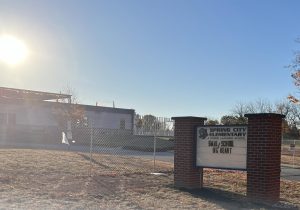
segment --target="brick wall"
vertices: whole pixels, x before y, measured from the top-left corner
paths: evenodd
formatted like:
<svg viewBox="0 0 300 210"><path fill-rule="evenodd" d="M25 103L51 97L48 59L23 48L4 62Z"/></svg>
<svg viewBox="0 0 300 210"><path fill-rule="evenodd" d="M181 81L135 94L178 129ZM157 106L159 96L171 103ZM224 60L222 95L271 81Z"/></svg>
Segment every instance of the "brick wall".
<svg viewBox="0 0 300 210"><path fill-rule="evenodd" d="M196 159L196 148L195 131L195 127L203 125L206 118L196 117L174 117L171 119L175 120L175 134L174 157L174 183L175 187L181 188L192 189L201 188L203 183L203 170L201 167L200 169L195 167Z"/></svg>
<svg viewBox="0 0 300 210"><path fill-rule="evenodd" d="M248 118L247 156L247 197L254 201L275 202L279 201L280 195L280 178L281 146L282 119L284 116L279 114L261 113L259 114L248 114L244 115ZM203 183L203 168L196 168L196 145L195 130L196 126L204 125L206 118L192 117L174 117L175 123L175 143L174 147L175 151L174 158L174 183L175 187L190 189L201 188Z"/></svg>
<svg viewBox="0 0 300 210"><path fill-rule="evenodd" d="M246 114L245 117L248 117L248 127L247 150L247 197L256 201L275 202L279 200L280 196L280 179L281 147L281 141L282 121L283 115L277 114Z"/></svg>

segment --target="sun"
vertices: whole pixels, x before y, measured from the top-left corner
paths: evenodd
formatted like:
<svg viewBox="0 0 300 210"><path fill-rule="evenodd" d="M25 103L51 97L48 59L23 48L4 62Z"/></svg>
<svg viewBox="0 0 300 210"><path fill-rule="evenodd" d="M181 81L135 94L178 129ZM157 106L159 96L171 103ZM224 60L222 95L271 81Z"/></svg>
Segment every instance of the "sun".
<svg viewBox="0 0 300 210"><path fill-rule="evenodd" d="M20 40L13 36L7 35L4 35L0 36L0 61L9 65L15 65L25 60L28 55L28 49L24 42Z"/></svg>

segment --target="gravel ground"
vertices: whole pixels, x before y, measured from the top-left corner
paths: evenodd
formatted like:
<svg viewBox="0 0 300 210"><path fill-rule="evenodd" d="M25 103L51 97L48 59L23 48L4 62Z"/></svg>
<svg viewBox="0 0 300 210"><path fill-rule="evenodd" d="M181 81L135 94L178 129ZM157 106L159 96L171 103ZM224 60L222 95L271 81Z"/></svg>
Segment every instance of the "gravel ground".
<svg viewBox="0 0 300 210"><path fill-rule="evenodd" d="M172 164L157 161L156 171L164 172L164 175L152 175L153 167L152 161L146 159L107 155L93 155L92 168L90 168L89 154L81 153L56 151L13 149L1 149L0 154L0 209L279 209L298 209L300 205L300 183L282 180L282 201L275 206L268 206L248 202L245 197L246 174L242 172L225 171L206 169L204 178L205 188L201 190L189 191L184 191L174 188L173 181Z"/></svg>

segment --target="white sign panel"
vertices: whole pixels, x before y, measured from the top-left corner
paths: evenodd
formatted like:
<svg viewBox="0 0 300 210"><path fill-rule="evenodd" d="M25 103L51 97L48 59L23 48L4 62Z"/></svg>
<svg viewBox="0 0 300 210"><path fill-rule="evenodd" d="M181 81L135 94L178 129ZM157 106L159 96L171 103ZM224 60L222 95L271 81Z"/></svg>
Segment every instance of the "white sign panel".
<svg viewBox="0 0 300 210"><path fill-rule="evenodd" d="M197 127L197 141L196 166L217 168L240 169L246 169L247 139L247 126L223 126L203 126Z"/></svg>

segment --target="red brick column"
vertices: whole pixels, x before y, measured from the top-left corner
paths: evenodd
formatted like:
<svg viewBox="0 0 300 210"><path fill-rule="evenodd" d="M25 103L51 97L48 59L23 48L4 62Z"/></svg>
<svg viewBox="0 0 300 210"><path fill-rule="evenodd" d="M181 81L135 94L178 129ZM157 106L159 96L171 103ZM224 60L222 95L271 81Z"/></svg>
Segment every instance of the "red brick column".
<svg viewBox="0 0 300 210"><path fill-rule="evenodd" d="M280 198L280 177L281 151L282 119L285 116L278 114L263 113L259 114L247 114L244 116L248 118L248 127L247 150L247 197L252 200L268 202L277 202Z"/></svg>
<svg viewBox="0 0 300 210"><path fill-rule="evenodd" d="M190 189L194 189L201 188L203 183L203 179L202 175L203 173L203 169L196 168L196 150L195 127L197 126L204 125L204 121L208 119L204 118L196 117L174 117L171 119L175 120L175 137L174 160L174 183L175 187Z"/></svg>

